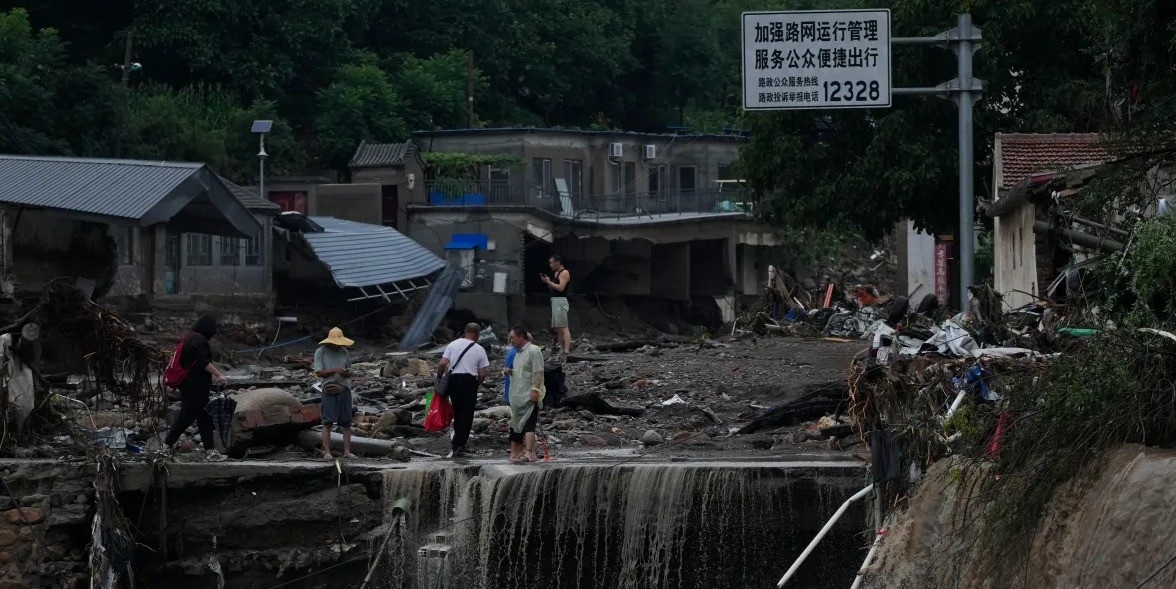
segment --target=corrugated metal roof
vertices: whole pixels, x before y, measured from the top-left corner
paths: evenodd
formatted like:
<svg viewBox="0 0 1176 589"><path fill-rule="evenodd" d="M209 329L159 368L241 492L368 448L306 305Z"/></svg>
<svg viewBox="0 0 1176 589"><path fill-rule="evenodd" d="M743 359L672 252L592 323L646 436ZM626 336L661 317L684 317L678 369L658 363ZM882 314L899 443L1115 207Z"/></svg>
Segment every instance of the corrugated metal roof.
<svg viewBox="0 0 1176 589"><path fill-rule="evenodd" d="M392 167L404 165L415 152L415 147L412 142L396 143L371 143L361 142L349 164L349 168L356 169L379 167Z"/></svg>
<svg viewBox="0 0 1176 589"><path fill-rule="evenodd" d="M0 155L0 202L73 211L125 219L139 219L173 190L204 166L197 163L185 163Z"/></svg>
<svg viewBox="0 0 1176 589"><path fill-rule="evenodd" d="M428 295L399 344L400 349L410 351L415 349L427 341L442 319L452 306L455 297L462 283L465 272L461 267L455 264L449 264L446 269L437 279L432 286Z"/></svg>
<svg viewBox="0 0 1176 589"><path fill-rule="evenodd" d="M305 233L301 234L313 250L317 258L329 267L337 285L341 287L364 287L387 284L427 276L445 267L445 262L426 248L392 228L327 217L309 217L325 230L320 233Z"/></svg>
<svg viewBox="0 0 1176 589"><path fill-rule="evenodd" d="M238 185L222 177L219 178L229 190L232 195L250 210L257 211L271 211L276 212L282 210L279 206L261 197L258 193Z"/></svg>

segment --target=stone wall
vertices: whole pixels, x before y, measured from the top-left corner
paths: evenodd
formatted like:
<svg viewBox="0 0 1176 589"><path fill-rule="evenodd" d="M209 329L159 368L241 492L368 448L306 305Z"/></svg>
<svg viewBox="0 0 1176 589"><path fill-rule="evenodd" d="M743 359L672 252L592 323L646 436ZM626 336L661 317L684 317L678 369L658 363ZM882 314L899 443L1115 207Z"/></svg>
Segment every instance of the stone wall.
<svg viewBox="0 0 1176 589"><path fill-rule="evenodd" d="M80 588L89 586L87 546L90 538L90 523L93 512L93 489L92 468L81 465L34 463L23 461L6 461L0 469L9 495L0 499L0 589Z"/></svg>

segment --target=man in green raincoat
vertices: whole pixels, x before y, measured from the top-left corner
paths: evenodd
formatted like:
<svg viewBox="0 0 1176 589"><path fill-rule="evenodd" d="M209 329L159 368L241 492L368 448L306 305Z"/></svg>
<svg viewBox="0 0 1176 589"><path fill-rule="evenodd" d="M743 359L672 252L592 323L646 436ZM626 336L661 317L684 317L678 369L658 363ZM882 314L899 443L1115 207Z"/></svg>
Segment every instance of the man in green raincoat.
<svg viewBox="0 0 1176 589"><path fill-rule="evenodd" d="M545 360L538 348L527 339L527 329L517 325L509 334L510 344L518 350L514 360L514 367L509 371L511 378L509 394L509 400L511 412L510 429L510 460L514 463L533 462L537 460L535 449L538 414L545 394L544 374Z"/></svg>

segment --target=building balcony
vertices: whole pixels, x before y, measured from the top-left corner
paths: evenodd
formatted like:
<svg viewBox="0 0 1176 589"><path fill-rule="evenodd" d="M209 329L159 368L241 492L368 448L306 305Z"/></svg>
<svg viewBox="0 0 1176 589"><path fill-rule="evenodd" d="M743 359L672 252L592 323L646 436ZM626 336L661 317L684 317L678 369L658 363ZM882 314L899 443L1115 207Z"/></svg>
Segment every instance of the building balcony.
<svg viewBox="0 0 1176 589"><path fill-rule="evenodd" d="M426 182L427 205L438 207L482 207L513 206L530 207L566 217L581 219L600 219L683 214L697 215L751 212L751 205L742 191L721 188L694 190L669 190L654 192L623 192L588 195L557 195L554 190L542 188L534 184L479 181L441 182Z"/></svg>

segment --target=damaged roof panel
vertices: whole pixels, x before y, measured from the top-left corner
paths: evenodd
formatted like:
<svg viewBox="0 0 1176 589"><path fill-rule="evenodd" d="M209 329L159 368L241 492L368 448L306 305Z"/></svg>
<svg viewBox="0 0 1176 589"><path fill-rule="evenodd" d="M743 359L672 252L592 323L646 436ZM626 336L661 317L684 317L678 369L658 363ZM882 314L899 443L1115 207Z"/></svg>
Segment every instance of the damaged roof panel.
<svg viewBox="0 0 1176 589"><path fill-rule="evenodd" d="M366 287L386 284L428 276L445 267L445 262L423 246L390 227L366 224L330 217L315 217L309 218L323 228L323 232L301 234L321 262L328 266L337 285L341 287Z"/></svg>
<svg viewBox="0 0 1176 589"><path fill-rule="evenodd" d="M361 142L348 165L352 169L391 167L403 166L415 154L415 145L410 141L402 143L371 143Z"/></svg>

